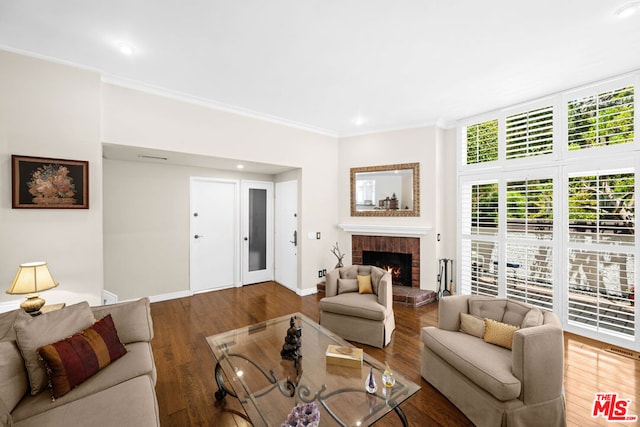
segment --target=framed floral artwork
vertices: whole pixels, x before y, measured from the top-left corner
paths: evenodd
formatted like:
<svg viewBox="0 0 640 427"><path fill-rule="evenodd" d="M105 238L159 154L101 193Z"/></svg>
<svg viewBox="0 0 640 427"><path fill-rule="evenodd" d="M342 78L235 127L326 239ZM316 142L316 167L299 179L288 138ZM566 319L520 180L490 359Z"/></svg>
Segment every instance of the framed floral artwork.
<svg viewBox="0 0 640 427"><path fill-rule="evenodd" d="M52 209L89 209L88 176L88 161L80 161L12 155L12 208Z"/></svg>

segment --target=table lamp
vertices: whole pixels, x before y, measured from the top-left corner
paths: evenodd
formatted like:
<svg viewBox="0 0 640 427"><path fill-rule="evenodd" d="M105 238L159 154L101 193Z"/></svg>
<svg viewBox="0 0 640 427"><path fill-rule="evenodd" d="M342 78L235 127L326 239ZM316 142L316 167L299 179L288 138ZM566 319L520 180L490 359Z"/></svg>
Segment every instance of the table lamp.
<svg viewBox="0 0 640 427"><path fill-rule="evenodd" d="M46 262L30 262L21 264L15 277L10 287L6 292L8 294L27 294L25 301L20 304L21 308L33 316L40 314L41 307L45 304L45 300L39 297L38 293L58 286L58 282L54 280L49 270Z"/></svg>

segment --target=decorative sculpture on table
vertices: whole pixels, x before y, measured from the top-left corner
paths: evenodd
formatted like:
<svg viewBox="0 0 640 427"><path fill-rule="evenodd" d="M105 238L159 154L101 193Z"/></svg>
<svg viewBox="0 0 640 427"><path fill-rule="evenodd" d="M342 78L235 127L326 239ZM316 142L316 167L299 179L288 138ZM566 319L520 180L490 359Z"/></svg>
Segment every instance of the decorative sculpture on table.
<svg viewBox="0 0 640 427"><path fill-rule="evenodd" d="M290 320L290 326L288 330L285 338L285 342L281 351L281 356L283 359L292 360L297 362L302 356L300 348L301 346L301 334L302 328L295 325L296 316L292 316Z"/></svg>
<svg viewBox="0 0 640 427"><path fill-rule="evenodd" d="M338 246L338 245L337 241L335 245L331 250L331 252L335 255L338 260L338 262L335 267L336 269L339 268L343 267L342 259L344 258L345 254L341 253Z"/></svg>

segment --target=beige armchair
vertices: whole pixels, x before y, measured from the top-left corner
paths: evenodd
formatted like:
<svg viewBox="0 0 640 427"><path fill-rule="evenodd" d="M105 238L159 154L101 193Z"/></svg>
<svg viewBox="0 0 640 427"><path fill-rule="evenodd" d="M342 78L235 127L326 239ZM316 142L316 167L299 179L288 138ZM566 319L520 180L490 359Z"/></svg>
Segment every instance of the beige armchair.
<svg viewBox="0 0 640 427"><path fill-rule="evenodd" d="M563 390L564 342L560 319L552 312L542 310L510 299L479 296L458 295L442 298L439 303L438 327L426 327L422 329L421 338L424 344L422 353L421 376L441 392L477 426L566 426L566 420ZM506 324L519 327L516 331L505 334ZM502 323L496 324L484 319L491 319Z"/></svg>
<svg viewBox="0 0 640 427"><path fill-rule="evenodd" d="M349 266L334 270L326 276L326 296L320 300L320 324L345 339L381 348L389 343L395 327L393 308L392 281L391 274L380 268L372 266ZM366 276L370 276L371 288L371 293L362 293L361 284L367 282ZM360 285L357 276L361 276Z"/></svg>

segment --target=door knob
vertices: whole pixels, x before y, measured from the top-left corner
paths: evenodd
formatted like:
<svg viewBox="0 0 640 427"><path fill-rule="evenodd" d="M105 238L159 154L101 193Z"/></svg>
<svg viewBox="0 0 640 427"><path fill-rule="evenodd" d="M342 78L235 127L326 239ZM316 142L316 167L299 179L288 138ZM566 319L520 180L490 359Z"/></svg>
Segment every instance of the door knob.
<svg viewBox="0 0 640 427"><path fill-rule="evenodd" d="M198 239L204 237L203 235L199 235L197 234L193 236L195 237L193 238Z"/></svg>

